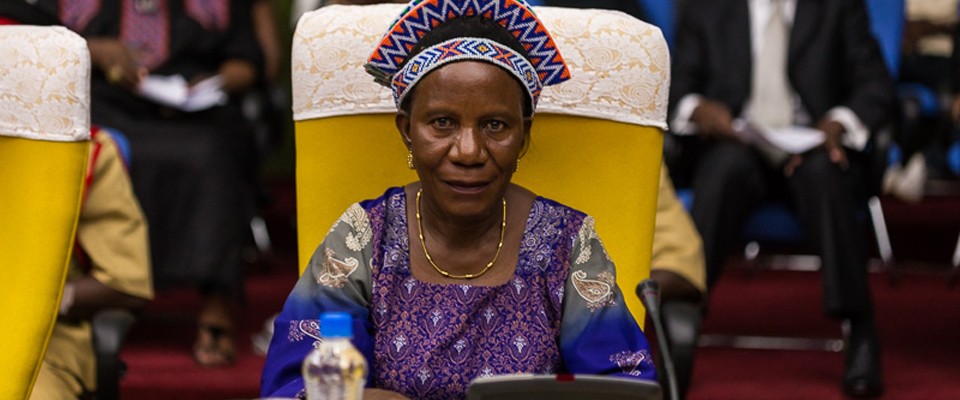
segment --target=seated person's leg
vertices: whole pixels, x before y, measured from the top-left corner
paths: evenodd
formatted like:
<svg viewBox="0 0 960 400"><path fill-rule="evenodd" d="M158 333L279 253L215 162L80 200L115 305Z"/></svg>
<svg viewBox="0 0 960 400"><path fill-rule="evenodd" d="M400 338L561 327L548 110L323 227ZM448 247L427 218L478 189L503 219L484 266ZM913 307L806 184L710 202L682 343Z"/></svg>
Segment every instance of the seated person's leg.
<svg viewBox="0 0 960 400"><path fill-rule="evenodd" d="M198 317L198 332L193 354L200 365L211 367L231 364L235 359L236 351L234 341L234 320L242 299L243 277L243 262L241 254L245 241L249 218L252 213L252 191L241 161L249 149L230 142L237 139L217 131L194 143L196 153L191 159L193 163L189 166L196 182L195 193L203 193L194 200L194 215L190 219L196 248L205 250L196 253L194 261L203 272L198 278L203 304Z"/></svg>
<svg viewBox="0 0 960 400"><path fill-rule="evenodd" d="M868 285L866 248L863 227L858 217L863 206L859 206L863 190L858 165L853 163L846 169L830 161L825 151L816 151L807 155L788 182L800 219L813 242L817 247L822 264L825 312L831 316L844 319L850 328L843 384L848 393L879 390L881 386L880 358L879 343L873 322L873 307Z"/></svg>
<svg viewBox="0 0 960 400"><path fill-rule="evenodd" d="M155 279L160 288L186 284L199 286L205 301L198 317L198 331L193 353L199 364L206 366L228 365L235 357L232 333L234 311L241 297L239 288L226 297L212 296L217 290L206 288L223 286L242 287L242 249L245 242L252 201L250 182L251 152L248 127L226 110L212 110L197 116L187 115L164 117L158 114L146 122L136 123L116 109L103 108L102 118L111 117L115 123L127 123L125 131L130 140L133 151L131 170L135 188L148 218Z"/></svg>
<svg viewBox="0 0 960 400"><path fill-rule="evenodd" d="M862 184L858 184L858 167L855 163L846 169L831 162L825 151L815 151L807 156L788 181L788 186L801 222L821 257L824 279L825 311L832 316L843 318L871 313L872 305L867 284L867 260L863 226L859 217L863 208L857 200L862 197Z"/></svg>
<svg viewBox="0 0 960 400"><path fill-rule="evenodd" d="M764 164L759 155L753 150L740 144L731 142L715 142L709 143L698 163L693 179L694 198L691 215L703 241L703 249L706 263L707 279L707 288L712 287L716 283L727 255L733 245L738 241L744 222L751 211L760 203L766 188L764 176Z"/></svg>

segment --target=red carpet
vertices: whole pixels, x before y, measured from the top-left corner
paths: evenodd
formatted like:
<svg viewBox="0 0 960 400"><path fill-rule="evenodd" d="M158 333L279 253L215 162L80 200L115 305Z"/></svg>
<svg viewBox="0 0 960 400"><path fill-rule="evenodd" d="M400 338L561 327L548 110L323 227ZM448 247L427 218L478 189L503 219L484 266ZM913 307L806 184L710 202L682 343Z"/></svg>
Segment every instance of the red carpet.
<svg viewBox="0 0 960 400"><path fill-rule="evenodd" d="M873 274L871 280L882 346L886 399L960 399L960 342L956 340L960 327L960 288L947 288L945 276L937 274L905 274L898 285L891 286L884 275ZM704 333L836 338L841 336L839 323L823 316L819 274L808 272L765 271L753 276L744 275L742 270L730 270L718 285L712 299L711 310L704 324ZM843 399L839 384L842 374L843 354L814 351L785 351L700 348L689 394L691 399Z"/></svg>
<svg viewBox="0 0 960 400"><path fill-rule="evenodd" d="M249 276L247 288L247 305L241 315L237 332L238 361L233 367L218 369L206 369L198 366L193 360L191 350L196 328L193 316L200 304L199 298L194 292L182 291L159 294L156 301L141 317L121 355L129 367L127 373L121 384L123 399L150 400L154 399L205 400L255 398L259 393L259 379L264 360L252 352L251 335L260 330L265 319L279 311L286 296L296 280L296 264L291 260L282 270L258 271Z"/></svg>

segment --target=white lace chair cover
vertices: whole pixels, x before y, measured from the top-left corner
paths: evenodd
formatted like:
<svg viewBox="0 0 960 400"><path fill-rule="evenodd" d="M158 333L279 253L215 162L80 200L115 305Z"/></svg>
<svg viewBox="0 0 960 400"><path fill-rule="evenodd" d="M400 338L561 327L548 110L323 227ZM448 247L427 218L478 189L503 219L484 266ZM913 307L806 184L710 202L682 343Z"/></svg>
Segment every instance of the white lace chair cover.
<svg viewBox="0 0 960 400"><path fill-rule="evenodd" d="M561 84L544 88L537 113L552 113L592 117L665 129L669 94L669 52L660 29L617 11L535 7L537 15L549 29L571 70L572 79ZM383 4L374 6L330 6L305 14L300 20L295 34L292 58L294 119L298 121L331 116L365 113L392 113L396 110L389 90L375 83L361 66L404 6L399 4ZM334 23L308 23L310 19L321 18L329 12L337 12L338 18Z"/></svg>
<svg viewBox="0 0 960 400"><path fill-rule="evenodd" d="M85 40L76 34L62 27L17 26L0 26L0 135L50 141L77 141L90 139L90 59Z"/></svg>

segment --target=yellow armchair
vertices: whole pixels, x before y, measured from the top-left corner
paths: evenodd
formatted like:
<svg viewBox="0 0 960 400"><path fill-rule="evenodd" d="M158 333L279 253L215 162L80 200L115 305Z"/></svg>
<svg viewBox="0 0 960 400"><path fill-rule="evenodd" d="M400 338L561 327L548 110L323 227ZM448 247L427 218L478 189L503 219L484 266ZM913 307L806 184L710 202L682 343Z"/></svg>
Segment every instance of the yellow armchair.
<svg viewBox="0 0 960 400"><path fill-rule="evenodd" d="M56 317L74 239L88 157L90 89L90 60L85 40L61 27L1 26L0 31L0 311L0 326L4 327L3 339L0 343L0 399L28 399L42 361Z"/></svg>
<svg viewBox="0 0 960 400"><path fill-rule="evenodd" d="M531 145L514 178L515 183L592 215L598 223L596 227L618 269L617 280L636 319L643 322L644 308L633 292L637 284L649 275L650 262L669 83L669 54L660 29L618 12L541 7L534 9L552 33L572 71L573 80L544 90L534 122ZM406 151L394 125L395 108L389 90L379 87L361 66L404 5L386 4L367 6L329 6L302 16L293 39L292 62L293 102L296 136L296 174L299 260L301 272L334 221L353 201L380 196L386 187L402 185L417 179L414 172L406 168Z"/></svg>

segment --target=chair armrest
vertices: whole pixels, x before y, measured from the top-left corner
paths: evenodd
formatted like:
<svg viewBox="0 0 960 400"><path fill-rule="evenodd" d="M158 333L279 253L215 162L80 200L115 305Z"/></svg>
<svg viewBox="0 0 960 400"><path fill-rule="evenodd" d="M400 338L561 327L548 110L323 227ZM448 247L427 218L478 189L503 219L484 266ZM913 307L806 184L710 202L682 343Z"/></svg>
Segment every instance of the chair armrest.
<svg viewBox="0 0 960 400"><path fill-rule="evenodd" d="M119 382L125 366L119 357L120 349L129 331L136 319L133 313L125 309L114 308L98 311L91 320L91 326L93 334L93 344L97 362L97 399L102 400L119 399Z"/></svg>
<svg viewBox="0 0 960 400"><path fill-rule="evenodd" d="M930 117L937 117L941 112L941 105L938 96L934 90L927 86L919 83L909 82L897 83L897 89L899 97L904 108L904 113L907 118Z"/></svg>

